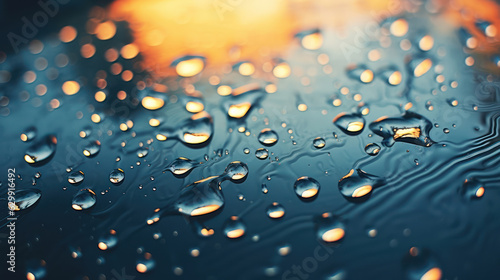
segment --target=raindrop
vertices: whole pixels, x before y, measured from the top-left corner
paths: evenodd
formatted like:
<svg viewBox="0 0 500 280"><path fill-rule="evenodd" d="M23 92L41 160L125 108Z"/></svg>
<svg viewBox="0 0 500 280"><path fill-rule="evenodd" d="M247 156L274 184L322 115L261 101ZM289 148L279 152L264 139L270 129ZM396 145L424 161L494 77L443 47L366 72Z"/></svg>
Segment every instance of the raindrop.
<svg viewBox="0 0 500 280"><path fill-rule="evenodd" d="M259 142L264 145L268 146L272 146L277 143L278 139L279 139L277 133L272 130L268 128L266 128L261 131L258 137Z"/></svg>
<svg viewBox="0 0 500 280"><path fill-rule="evenodd" d="M413 280L440 280L442 276L442 271L439 267L435 259L428 250L415 247L412 247L407 255L403 259L403 268L406 275L406 279Z"/></svg>
<svg viewBox="0 0 500 280"><path fill-rule="evenodd" d="M96 201L96 197L94 191L90 189L82 189L73 197L72 204L72 208L77 211L84 210L88 209L95 205Z"/></svg>
<svg viewBox="0 0 500 280"><path fill-rule="evenodd" d="M15 201L14 203L10 202L8 204L9 209L15 211L25 210L33 205L40 199L41 195L41 191L38 189L31 188L29 189L25 189L17 191L16 190L15 197Z"/></svg>
<svg viewBox="0 0 500 280"><path fill-rule="evenodd" d="M324 138L318 137L313 140L313 145L315 148L320 149L324 147L325 147L326 143L327 142L323 139Z"/></svg>
<svg viewBox="0 0 500 280"><path fill-rule="evenodd" d="M196 168L199 164L198 162L183 157L179 157L173 161L164 169L169 171L173 174L177 176L187 175L192 169Z"/></svg>
<svg viewBox="0 0 500 280"><path fill-rule="evenodd" d="M105 251L114 247L115 247L118 241L117 237L113 234L107 234L107 235L100 237L98 241L98 248L103 251Z"/></svg>
<svg viewBox="0 0 500 280"><path fill-rule="evenodd" d="M76 185L80 184L84 179L85 178L84 173L85 172L80 171L76 171L74 172L73 172L68 175L68 179L67 179L69 183Z"/></svg>
<svg viewBox="0 0 500 280"><path fill-rule="evenodd" d="M283 217L285 213L285 210L283 206L276 202L273 202L267 209L266 211L268 216L273 219L277 219Z"/></svg>
<svg viewBox="0 0 500 280"><path fill-rule="evenodd" d="M303 177L298 178L294 184L294 190L295 192L300 198L307 199L314 197L317 195L320 189L320 185L315 179L305 176L301 176Z"/></svg>
<svg viewBox="0 0 500 280"><path fill-rule="evenodd" d="M429 133L432 127L432 123L421 115L407 111L402 117L391 118L383 117L378 119L369 125L370 129L376 134L384 138L382 142L385 146L392 146L396 142L405 142L428 147L435 143L429 138Z"/></svg>
<svg viewBox="0 0 500 280"><path fill-rule="evenodd" d="M373 143L370 143L366 145L364 150L368 155L375 156L380 152L381 147L377 144Z"/></svg>
<svg viewBox="0 0 500 280"><path fill-rule="evenodd" d="M236 181L243 180L248 174L248 168L246 164L242 162L238 161L232 161L226 168L224 172L224 174L230 178L231 180Z"/></svg>
<svg viewBox="0 0 500 280"><path fill-rule="evenodd" d="M101 148L101 143L97 140L95 140L90 142L84 147L83 154L87 157L94 157L99 153Z"/></svg>
<svg viewBox="0 0 500 280"><path fill-rule="evenodd" d="M268 154L268 150L264 148L260 148L256 150L255 154L257 158L262 160L268 158L269 152Z"/></svg>
<svg viewBox="0 0 500 280"><path fill-rule="evenodd" d="M363 117L361 115L357 114L349 114L341 113L333 119L333 123L339 128L346 134L351 136L360 134L363 130L365 125L365 121Z"/></svg>
<svg viewBox="0 0 500 280"><path fill-rule="evenodd" d="M37 131L36 127L32 126L30 127L29 127L22 133L20 137L22 141L27 142L33 140L37 135Z"/></svg>
<svg viewBox="0 0 500 280"><path fill-rule="evenodd" d="M152 270L155 266L155 261L151 258L151 254L147 253L146 252L145 256L140 258L136 263L136 270L140 273L146 273Z"/></svg>
<svg viewBox="0 0 500 280"><path fill-rule="evenodd" d="M338 242L344 237L345 233L345 226L338 218L333 216L329 213L325 213L317 219L316 224L316 230L318 239L322 241L327 243Z"/></svg>
<svg viewBox="0 0 500 280"><path fill-rule="evenodd" d="M124 171L122 169L118 168L119 169L114 169L114 170L110 172L109 177L110 182L114 184L118 184L122 183L125 177Z"/></svg>
<svg viewBox="0 0 500 280"><path fill-rule="evenodd" d="M24 158L27 163L37 166L42 165L48 162L54 156L56 149L57 139L54 135L50 135L45 137L39 141L33 144L26 152Z"/></svg>
<svg viewBox="0 0 500 280"><path fill-rule="evenodd" d="M245 226L237 216L232 216L224 225L224 233L227 237L231 239L235 239L241 237L245 234L246 227Z"/></svg>
<svg viewBox="0 0 500 280"><path fill-rule="evenodd" d="M351 66L347 68L347 75L352 79L358 80L362 82L363 83L368 83L372 82L374 78L374 74L372 70L368 69L365 65L361 65L359 66Z"/></svg>
<svg viewBox="0 0 500 280"><path fill-rule="evenodd" d="M478 199L484 196L485 190L484 186L481 182L474 178L470 179L466 179L465 181L459 190L459 193L463 196L468 199Z"/></svg>
<svg viewBox="0 0 500 280"><path fill-rule="evenodd" d="M365 199L368 198L374 188L381 186L384 182L382 179L374 175L369 174L360 169L355 170L351 168L351 171L339 181L338 186L339 190L343 196L347 199L351 201L355 201L365 197Z"/></svg>

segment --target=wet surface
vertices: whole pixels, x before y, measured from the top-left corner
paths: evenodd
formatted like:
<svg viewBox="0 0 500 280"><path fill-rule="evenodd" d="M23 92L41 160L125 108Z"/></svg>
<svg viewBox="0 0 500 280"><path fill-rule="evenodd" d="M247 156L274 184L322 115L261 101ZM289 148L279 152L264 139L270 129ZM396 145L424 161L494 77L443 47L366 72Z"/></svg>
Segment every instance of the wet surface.
<svg viewBox="0 0 500 280"><path fill-rule="evenodd" d="M141 67L140 61L151 61L151 53L141 53L126 22L111 22L95 8L90 15L69 23L76 28L44 35L16 53L0 53L0 112L2 184L2 200L7 196L7 168L16 168L18 219L16 229L17 273L14 278L3 269L0 275L18 279L129 279L496 279L499 258L500 204L500 85L497 66L498 38L483 20L477 20L474 31L445 19L446 11L432 9L428 4L379 21L373 32L359 36L369 26L351 24L340 31L332 28L295 30L285 47L272 56L242 57L223 65L210 66L210 57L188 52L168 65L168 74ZM476 31L494 39L483 41ZM6 239L0 239L1 249L7 248ZM89 22L97 26L88 35Z"/></svg>

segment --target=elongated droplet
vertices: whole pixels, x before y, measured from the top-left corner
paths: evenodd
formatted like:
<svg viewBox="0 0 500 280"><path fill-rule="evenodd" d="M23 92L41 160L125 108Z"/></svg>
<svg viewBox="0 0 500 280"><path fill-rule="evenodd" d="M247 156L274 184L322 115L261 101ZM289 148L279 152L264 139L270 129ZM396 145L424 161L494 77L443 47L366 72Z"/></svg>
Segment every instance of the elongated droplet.
<svg viewBox="0 0 500 280"><path fill-rule="evenodd" d="M339 190L344 197L350 201L354 201L358 200L363 197L367 198L374 188L381 186L384 182L384 180L374 175L369 174L359 169L356 170L352 169L349 173L340 180L338 186Z"/></svg>
<svg viewBox="0 0 500 280"><path fill-rule="evenodd" d="M220 183L221 181L219 176L213 176L195 182L183 188L178 199L175 201L174 206L175 210L183 214L190 216L196 216L205 215L214 212L224 205L224 199L220 187Z"/></svg>
<svg viewBox="0 0 500 280"><path fill-rule="evenodd" d="M342 113L338 115L333 119L333 123L345 133L345 134L350 135L356 135L360 134L363 130L365 125L365 121L363 117L361 115L357 114L348 114Z"/></svg>
<svg viewBox="0 0 500 280"><path fill-rule="evenodd" d="M41 191L39 189L29 188L31 189L26 189L20 190L15 192L15 201L14 203L10 202L8 203L9 209L15 211L19 211L24 210L32 206L40 199L41 195Z"/></svg>
<svg viewBox="0 0 500 280"><path fill-rule="evenodd" d="M402 117L390 118L384 117L372 122L369 126L374 133L384 138L382 142L385 146L392 146L396 142L405 142L427 147L431 146L434 142L430 139L429 134L432 127L432 123L422 116L407 110Z"/></svg>
<svg viewBox="0 0 500 280"><path fill-rule="evenodd" d="M165 170L169 170L172 174L177 175L183 175L189 172L193 169L197 167L199 164L198 162L183 157L179 157L173 161L168 165L167 166Z"/></svg>

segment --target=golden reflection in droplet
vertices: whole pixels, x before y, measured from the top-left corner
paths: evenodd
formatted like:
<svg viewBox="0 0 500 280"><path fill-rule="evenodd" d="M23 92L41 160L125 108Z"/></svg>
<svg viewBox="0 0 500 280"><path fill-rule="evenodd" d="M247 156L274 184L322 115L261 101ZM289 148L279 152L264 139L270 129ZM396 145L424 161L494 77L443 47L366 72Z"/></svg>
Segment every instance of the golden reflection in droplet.
<svg viewBox="0 0 500 280"><path fill-rule="evenodd" d="M283 210L276 210L278 211L273 211L268 214L270 218L277 219L283 217L285 213Z"/></svg>
<svg viewBox="0 0 500 280"><path fill-rule="evenodd" d="M204 104L200 102L193 101L189 101L188 103L187 101L186 107L185 105L187 111L193 113L198 113L204 110Z"/></svg>
<svg viewBox="0 0 500 280"><path fill-rule="evenodd" d="M102 23L101 23L96 27L95 32L96 35L98 39L103 40L107 40L112 38L116 33L116 28L115 24L111 21L107 21Z"/></svg>
<svg viewBox="0 0 500 280"><path fill-rule="evenodd" d="M362 95L360 94L355 94L353 98L355 101L361 101L362 99Z"/></svg>
<svg viewBox="0 0 500 280"><path fill-rule="evenodd" d="M291 69L287 62L282 62L274 67L273 70L273 75L278 78L287 78L291 73Z"/></svg>
<svg viewBox="0 0 500 280"><path fill-rule="evenodd" d="M485 32L484 30L486 36L491 37L495 37L497 34L497 29L495 25L493 24L491 24L485 28Z"/></svg>
<svg viewBox="0 0 500 280"><path fill-rule="evenodd" d="M119 127L121 129L119 130L126 131L128 130L128 127L125 123L121 123Z"/></svg>
<svg viewBox="0 0 500 280"><path fill-rule="evenodd" d="M243 62L238 68L239 73L244 76L248 76L252 75L255 71L255 67L252 63L248 62Z"/></svg>
<svg viewBox="0 0 500 280"><path fill-rule="evenodd" d="M419 77L423 75L427 72L429 71L429 70L432 66L432 60L428 58L424 60L419 64L415 67L414 71L414 75L415 77Z"/></svg>
<svg viewBox="0 0 500 280"><path fill-rule="evenodd" d="M479 187L481 188L478 188L475 194L478 198L483 196L485 191L484 187Z"/></svg>
<svg viewBox="0 0 500 280"><path fill-rule="evenodd" d="M391 24L390 29L391 34L397 37L401 37L405 35L408 31L409 27L408 22L404 19L400 19L396 20Z"/></svg>
<svg viewBox="0 0 500 280"><path fill-rule="evenodd" d="M366 185L358 188L353 192L352 197L356 197L355 198L364 196L371 192L372 190L372 186L368 185Z"/></svg>
<svg viewBox="0 0 500 280"><path fill-rule="evenodd" d="M22 135L21 133L20 139L24 142L28 140L28 139L27 135L23 133Z"/></svg>
<svg viewBox="0 0 500 280"><path fill-rule="evenodd" d="M200 207L193 210L190 214L192 216L198 216L203 215L214 212L215 211L221 207L218 205L208 205L206 206Z"/></svg>
<svg viewBox="0 0 500 280"><path fill-rule="evenodd" d="M423 37L422 37L419 42L419 48L424 51L428 51L432 48L434 44L434 40L432 36L428 35L427 35Z"/></svg>
<svg viewBox="0 0 500 280"><path fill-rule="evenodd" d="M92 122L97 123L101 122L101 118L99 114L92 114L91 118Z"/></svg>
<svg viewBox="0 0 500 280"><path fill-rule="evenodd" d="M322 65L326 65L329 61L329 57L328 55L323 53L323 54L318 55L317 59L318 63Z"/></svg>
<svg viewBox="0 0 500 280"><path fill-rule="evenodd" d="M434 267L427 271L420 279L421 280L440 280L442 276L442 272L440 268Z"/></svg>
<svg viewBox="0 0 500 280"><path fill-rule="evenodd" d="M388 81L388 83L392 85L399 85L401 83L402 79L402 75L400 71L395 71L389 76Z"/></svg>
<svg viewBox="0 0 500 280"><path fill-rule="evenodd" d="M232 88L230 86L226 85L222 85L217 88L217 93L222 96L226 96L232 93Z"/></svg>
<svg viewBox="0 0 500 280"><path fill-rule="evenodd" d="M302 192L301 197L304 198L309 198L313 197L318 193L318 189L314 188L310 188L312 189L304 190L306 191Z"/></svg>
<svg viewBox="0 0 500 280"><path fill-rule="evenodd" d="M198 74L202 71L205 66L205 63L203 59L199 58L192 58L190 59L184 60L179 62L175 67L176 72L179 76L184 77L190 77L194 76Z"/></svg>
<svg viewBox="0 0 500 280"><path fill-rule="evenodd" d="M212 229L208 229L204 228L202 229L201 229L200 233L204 236L210 236L214 234L214 230Z"/></svg>
<svg viewBox="0 0 500 280"><path fill-rule="evenodd" d="M157 134L156 137L157 140L162 141L163 141L167 140L167 136L166 136L162 134Z"/></svg>
<svg viewBox="0 0 500 280"><path fill-rule="evenodd" d="M107 244L103 242L99 242L98 244L98 248L103 251L107 250L108 248Z"/></svg>
<svg viewBox="0 0 500 280"><path fill-rule="evenodd" d="M140 273L144 273L147 272L147 266L141 263L138 263L136 266L136 270Z"/></svg>
<svg viewBox="0 0 500 280"><path fill-rule="evenodd" d="M350 122L347 127L347 131L353 132L357 132L362 130L364 127L364 126L363 122L356 121L354 122Z"/></svg>
<svg viewBox="0 0 500 280"><path fill-rule="evenodd" d="M40 96L42 96L46 94L47 92L47 87L45 85L41 84L35 87L36 94Z"/></svg>
<svg viewBox="0 0 500 280"><path fill-rule="evenodd" d="M63 92L67 95L73 95L77 93L80 89L80 86L78 82L74 81L66 81L62 86L62 88Z"/></svg>
<svg viewBox="0 0 500 280"><path fill-rule="evenodd" d="M413 106L414 105L410 102L406 103L408 104L405 104L404 108L406 111L412 108Z"/></svg>
<svg viewBox="0 0 500 280"><path fill-rule="evenodd" d="M36 278L34 274L30 272L28 272L27 275L27 280L35 280Z"/></svg>
<svg viewBox="0 0 500 280"><path fill-rule="evenodd" d="M245 116L249 110L251 106L251 103L249 102L243 102L243 103L231 105L228 111L228 115L231 117L236 118L241 118Z"/></svg>
<svg viewBox="0 0 500 280"><path fill-rule="evenodd" d="M244 229L237 229L230 231L226 233L227 237L231 238L232 239L238 238L242 236L243 236L244 232L245 233Z"/></svg>
<svg viewBox="0 0 500 280"><path fill-rule="evenodd" d="M360 76L360 80L364 83L369 83L373 81L374 75L373 71L372 71L368 69L362 72Z"/></svg>
<svg viewBox="0 0 500 280"><path fill-rule="evenodd" d="M189 144L198 144L202 143L206 141L210 138L210 135L205 133L184 133L183 137L185 142Z"/></svg>
<svg viewBox="0 0 500 280"><path fill-rule="evenodd" d="M102 91L97 91L95 94L95 100L98 102L103 102L106 98L106 94Z"/></svg>
<svg viewBox="0 0 500 280"><path fill-rule="evenodd" d="M121 56L126 59L131 59L137 56L139 52L139 47L136 45L132 43L130 44L128 44L122 47L120 51Z"/></svg>
<svg viewBox="0 0 500 280"><path fill-rule="evenodd" d="M306 104L299 104L298 106L298 110L302 112L307 110L307 108L308 108Z"/></svg>
<svg viewBox="0 0 500 280"><path fill-rule="evenodd" d="M332 103L333 103L333 105L337 107L341 105L342 103L342 101L341 100L337 98L338 99L334 99Z"/></svg>
<svg viewBox="0 0 500 280"><path fill-rule="evenodd" d="M163 107L165 103L163 99L149 96L147 96L142 99L141 103L143 107L149 110L155 110L159 109Z"/></svg>
<svg viewBox="0 0 500 280"><path fill-rule="evenodd" d="M421 133L421 129L419 128L399 128L401 129L396 129L394 133L394 139L403 138L419 138Z"/></svg>
<svg viewBox="0 0 500 280"><path fill-rule="evenodd" d="M313 33L305 36L302 38L301 43L304 48L308 50L315 50L319 49L322 46L323 40L321 33L316 32L318 33Z"/></svg>
<svg viewBox="0 0 500 280"><path fill-rule="evenodd" d="M328 242L335 242L343 238L345 234L345 232L343 229L339 228L333 228L335 229L331 229L323 233L323 234L321 237L323 241Z"/></svg>
<svg viewBox="0 0 500 280"><path fill-rule="evenodd" d="M24 158L26 162L32 164L30 163L35 163L35 158L32 157L26 154L24 157Z"/></svg>
<svg viewBox="0 0 500 280"><path fill-rule="evenodd" d="M76 29L72 26L66 26L62 28L59 33L59 37L62 42L67 43L72 41L76 38L77 34L77 33Z"/></svg>
<svg viewBox="0 0 500 280"><path fill-rule="evenodd" d="M353 175L354 171L354 169L351 169L347 175L343 176L341 180L345 179Z"/></svg>
<svg viewBox="0 0 500 280"><path fill-rule="evenodd" d="M475 59L473 57L469 56L465 59L465 63L467 66L471 66L474 65L475 61Z"/></svg>
<svg viewBox="0 0 500 280"><path fill-rule="evenodd" d="M159 126L161 122L160 121L160 120L153 118L149 120L149 124L150 126L155 127Z"/></svg>
<svg viewBox="0 0 500 280"><path fill-rule="evenodd" d="M477 48L478 44L478 42L477 38L473 37L471 37L466 40L466 46L471 49L473 49Z"/></svg>

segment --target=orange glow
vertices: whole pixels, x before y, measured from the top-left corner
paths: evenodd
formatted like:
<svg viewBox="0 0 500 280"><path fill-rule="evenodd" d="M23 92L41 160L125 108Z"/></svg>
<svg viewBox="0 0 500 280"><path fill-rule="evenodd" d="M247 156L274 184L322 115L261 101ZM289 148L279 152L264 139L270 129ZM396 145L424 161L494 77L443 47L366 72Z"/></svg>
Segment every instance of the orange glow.
<svg viewBox="0 0 500 280"><path fill-rule="evenodd" d="M71 26L66 26L62 28L59 33L59 37L62 42L67 43L72 41L76 38L77 34L77 32L75 28Z"/></svg>
<svg viewBox="0 0 500 280"><path fill-rule="evenodd" d="M309 198L313 197L318 193L318 189L309 189L302 192L301 197L304 198Z"/></svg>
<svg viewBox="0 0 500 280"><path fill-rule="evenodd" d="M142 99L141 103L143 107L149 110L155 110L159 109L163 107L165 103L162 99L154 97L148 96L147 96Z"/></svg>
<svg viewBox="0 0 500 280"><path fill-rule="evenodd" d="M414 72L415 77L419 77L429 71L432 66L433 63L432 63L431 59L427 58L415 67Z"/></svg>
<svg viewBox="0 0 500 280"><path fill-rule="evenodd" d="M147 270L147 266L141 263L139 263L138 265L137 263L136 270L141 273L145 273Z"/></svg>
<svg viewBox="0 0 500 280"><path fill-rule="evenodd" d="M62 88L63 92L67 95L73 95L77 93L80 89L80 86L78 82L74 81L67 81L63 84Z"/></svg>
<svg viewBox="0 0 500 280"><path fill-rule="evenodd" d="M352 197L356 197L355 198L364 196L371 192L372 190L372 186L368 185L366 185L359 188L358 188L353 192Z"/></svg>
<svg viewBox="0 0 500 280"><path fill-rule="evenodd" d="M98 39L103 40L107 40L113 38L116 33L116 28L115 24L111 21L107 21L102 23L101 23L96 27L95 32L96 35Z"/></svg>
<svg viewBox="0 0 500 280"><path fill-rule="evenodd" d="M27 274L27 280L35 280L36 279L33 273L29 272Z"/></svg>
<svg viewBox="0 0 500 280"><path fill-rule="evenodd" d="M87 58L88 58L92 57L95 53L96 52L96 48L91 44L86 44L81 47L81 53L82 57Z"/></svg>
<svg viewBox="0 0 500 280"><path fill-rule="evenodd" d="M442 276L442 272L440 268L434 267L425 273L420 279L421 280L440 280Z"/></svg>
<svg viewBox="0 0 500 280"><path fill-rule="evenodd" d="M192 216L196 216L203 215L213 212L220 208L220 206L218 205L209 205L201 207L193 210L190 215Z"/></svg>
<svg viewBox="0 0 500 280"><path fill-rule="evenodd" d="M231 238L232 239L241 237L246 232L242 229L237 229L227 232L227 237Z"/></svg>
<svg viewBox="0 0 500 280"><path fill-rule="evenodd" d="M345 232L343 229L339 228L334 228L323 233L322 237L323 241L328 242L334 242L339 240L343 238L345 234Z"/></svg>
<svg viewBox="0 0 500 280"><path fill-rule="evenodd" d="M201 230L201 234L204 236L210 236L214 234L214 230L212 229L208 229L204 228L202 229Z"/></svg>
<svg viewBox="0 0 500 280"><path fill-rule="evenodd" d="M480 187L476 192L476 197L481 197L483 196L485 191L484 187Z"/></svg>
<svg viewBox="0 0 500 280"><path fill-rule="evenodd" d="M139 52L139 48L137 45L133 44L130 44L123 46L121 50L120 51L121 56L126 59L131 59L137 56Z"/></svg>
<svg viewBox="0 0 500 280"><path fill-rule="evenodd" d="M108 247L104 242L100 242L99 241L98 246L99 249L104 251L108 249Z"/></svg>

